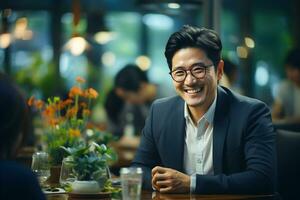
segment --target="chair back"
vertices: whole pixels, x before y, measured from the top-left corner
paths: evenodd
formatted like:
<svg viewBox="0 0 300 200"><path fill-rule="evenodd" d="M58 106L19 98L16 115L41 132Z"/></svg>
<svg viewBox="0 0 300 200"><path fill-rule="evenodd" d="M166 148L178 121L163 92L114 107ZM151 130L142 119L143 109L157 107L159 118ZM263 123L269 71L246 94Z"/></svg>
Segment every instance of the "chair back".
<svg viewBox="0 0 300 200"><path fill-rule="evenodd" d="M300 184L300 132L294 132L283 130L277 130L277 151L278 173L278 188L279 192L284 200L297 199L297 195L299 198Z"/></svg>
<svg viewBox="0 0 300 200"><path fill-rule="evenodd" d="M284 130L296 132L300 132L300 125L299 121L298 123L289 122L291 123L275 123L273 124L276 130Z"/></svg>

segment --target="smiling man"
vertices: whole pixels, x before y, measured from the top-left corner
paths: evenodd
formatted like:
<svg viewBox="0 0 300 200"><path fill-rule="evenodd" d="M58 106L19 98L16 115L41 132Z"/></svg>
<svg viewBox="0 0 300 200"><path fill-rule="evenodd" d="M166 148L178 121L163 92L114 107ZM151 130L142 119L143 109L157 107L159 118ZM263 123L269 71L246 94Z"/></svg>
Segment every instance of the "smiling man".
<svg viewBox="0 0 300 200"><path fill-rule="evenodd" d="M132 165L143 167L143 189L153 189L165 193L184 193L193 192L203 194L229 193L250 194L273 193L275 189L275 134L271 119L269 108L263 102L239 95L224 87L218 86L218 81L222 78L224 64L221 58L222 45L218 35L212 30L189 26L185 26L180 30L172 34L167 42L165 54L170 70L170 74L178 96L158 100L153 103L142 134L141 142Z"/></svg>

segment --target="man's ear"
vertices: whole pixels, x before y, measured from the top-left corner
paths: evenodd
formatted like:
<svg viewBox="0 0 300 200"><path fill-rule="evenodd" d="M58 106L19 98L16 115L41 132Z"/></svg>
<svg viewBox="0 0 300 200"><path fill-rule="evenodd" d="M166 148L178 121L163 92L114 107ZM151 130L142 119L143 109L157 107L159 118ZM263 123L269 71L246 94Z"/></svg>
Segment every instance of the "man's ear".
<svg viewBox="0 0 300 200"><path fill-rule="evenodd" d="M222 78L224 71L224 61L221 59L218 64L217 69L217 73L216 71L217 75L217 79L218 81Z"/></svg>

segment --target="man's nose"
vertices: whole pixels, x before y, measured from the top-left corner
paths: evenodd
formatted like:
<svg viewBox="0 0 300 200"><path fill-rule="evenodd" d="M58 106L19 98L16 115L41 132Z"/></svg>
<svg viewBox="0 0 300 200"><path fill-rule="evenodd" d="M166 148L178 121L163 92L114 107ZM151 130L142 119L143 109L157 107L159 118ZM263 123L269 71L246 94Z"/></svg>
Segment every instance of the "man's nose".
<svg viewBox="0 0 300 200"><path fill-rule="evenodd" d="M185 84L189 85L187 84L193 84L196 80L196 79L189 70L188 72L187 70L187 75L185 79Z"/></svg>

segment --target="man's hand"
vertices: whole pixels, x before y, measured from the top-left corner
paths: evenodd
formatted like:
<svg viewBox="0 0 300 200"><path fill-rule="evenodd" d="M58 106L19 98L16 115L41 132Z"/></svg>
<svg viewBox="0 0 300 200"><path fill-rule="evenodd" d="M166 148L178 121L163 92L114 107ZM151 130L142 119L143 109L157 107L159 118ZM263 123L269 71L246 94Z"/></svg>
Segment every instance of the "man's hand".
<svg viewBox="0 0 300 200"><path fill-rule="evenodd" d="M180 172L173 169L157 166L152 169L152 186L158 191L162 193L189 193L190 191L190 176Z"/></svg>

